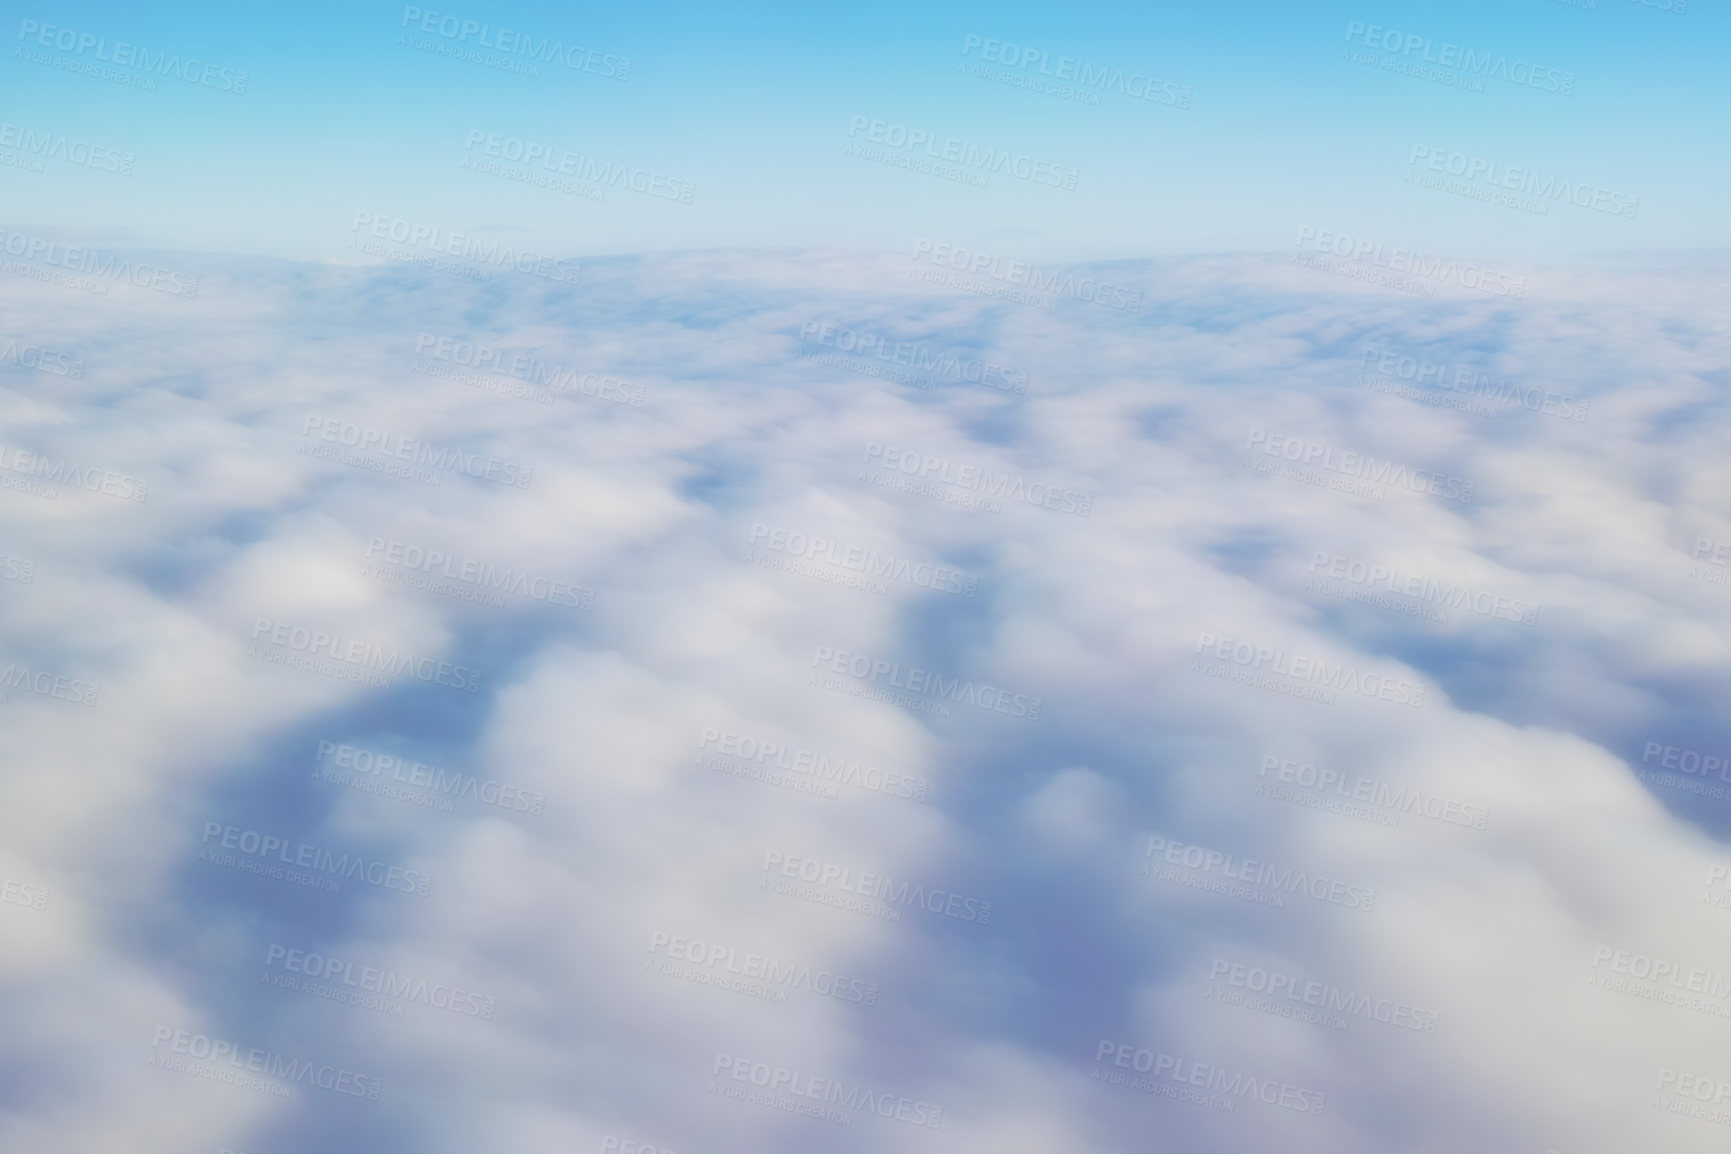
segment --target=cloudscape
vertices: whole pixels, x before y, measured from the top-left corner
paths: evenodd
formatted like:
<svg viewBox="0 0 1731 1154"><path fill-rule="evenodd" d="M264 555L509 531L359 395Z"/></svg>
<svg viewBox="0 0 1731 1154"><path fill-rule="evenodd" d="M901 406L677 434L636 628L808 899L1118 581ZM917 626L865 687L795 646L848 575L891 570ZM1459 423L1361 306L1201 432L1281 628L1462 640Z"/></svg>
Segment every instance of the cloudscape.
<svg viewBox="0 0 1731 1154"><path fill-rule="evenodd" d="M1723 1151L1731 1128L1731 504L1731 242L1723 209L1726 13L1684 0L1541 0L1450 9L1393 1L1363 6L762 8L310 5L243 12L72 3L13 12L0 150L0 1150L89 1154L1051 1152L1629 1154Z"/></svg>

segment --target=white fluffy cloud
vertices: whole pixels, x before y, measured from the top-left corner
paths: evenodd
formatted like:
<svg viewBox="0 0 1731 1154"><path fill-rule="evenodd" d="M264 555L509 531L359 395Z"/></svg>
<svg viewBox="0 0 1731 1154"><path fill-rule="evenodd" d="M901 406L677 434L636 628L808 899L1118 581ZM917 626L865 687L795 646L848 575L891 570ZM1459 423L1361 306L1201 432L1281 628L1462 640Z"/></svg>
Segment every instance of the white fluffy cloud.
<svg viewBox="0 0 1731 1154"><path fill-rule="evenodd" d="M1144 294L1136 313L1061 300L1048 311L921 284L901 257L735 252L602 260L575 286L175 255L158 259L203 274L196 300L114 284L106 297L0 276L10 338L82 358L78 376L2 364L0 667L10 668L0 749L7 1097L0 1146L85 1151L601 1149L609 1136L688 1154L774 1150L1719 1150L1730 1114L1728 906L1724 758L1730 521L1724 509L1725 277L1717 266L1531 270L1522 302L1446 288L1420 299L1254 255L1120 265L1105 275Z"/></svg>

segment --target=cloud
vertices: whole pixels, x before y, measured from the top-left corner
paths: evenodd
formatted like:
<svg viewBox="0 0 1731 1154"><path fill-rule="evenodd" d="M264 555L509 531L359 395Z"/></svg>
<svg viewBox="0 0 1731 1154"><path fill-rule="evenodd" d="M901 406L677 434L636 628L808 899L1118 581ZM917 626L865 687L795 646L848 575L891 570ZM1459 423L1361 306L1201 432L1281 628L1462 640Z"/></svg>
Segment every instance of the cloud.
<svg viewBox="0 0 1731 1154"><path fill-rule="evenodd" d="M1715 1149L1723 1057L1706 1028L1731 1012L1725 882L1724 568L1722 263L1528 269L1519 301L1448 284L1419 297L1252 253L1063 269L1138 293L1136 310L1057 294L1046 309L915 277L905 256L727 250L590 261L576 286L503 273L482 284L413 269L151 254L200 283L195 299L116 282L105 295L0 276L13 335L83 357L79 377L0 362L7 537L0 545L4 875L5 1145L93 1151L583 1149L616 1137L668 1150L1051 1150Z"/></svg>

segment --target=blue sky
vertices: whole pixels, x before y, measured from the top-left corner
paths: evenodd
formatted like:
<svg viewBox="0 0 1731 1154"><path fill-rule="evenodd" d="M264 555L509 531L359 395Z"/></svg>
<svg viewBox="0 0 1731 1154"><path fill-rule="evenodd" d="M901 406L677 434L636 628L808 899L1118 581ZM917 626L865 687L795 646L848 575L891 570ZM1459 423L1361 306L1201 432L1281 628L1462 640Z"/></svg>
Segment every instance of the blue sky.
<svg viewBox="0 0 1731 1154"><path fill-rule="evenodd" d="M512 229L561 254L757 244L902 250L925 231L1048 260L1284 247L1303 223L1472 255L1557 260L1612 249L1726 245L1728 224L1711 191L1726 186L1724 139L1726 14L1711 4L1676 13L1626 0L1600 0L1597 11L1533 0L1515 4L1381 4L1063 7L878 5L858 13L819 12L793 5L569 8L529 5L420 10L581 46L631 62L626 81L568 68L532 78L418 51L398 39L421 25L406 6L309 5L140 11L128 5L60 4L53 16L14 9L4 84L6 120L135 153L128 178L52 164L45 174L0 168L9 218L21 224L117 229L143 243L313 258L337 255L355 210L367 209L455 229ZM1640 199L1635 219L1555 206L1547 218L1403 184L1415 144L1477 157ZM462 170L471 130L591 155L696 185L689 205L613 190L600 202ZM983 189L844 155L856 115L1075 169L1074 190L997 176ZM65 60L20 32L29 20L247 71L243 96L172 79L153 92L71 73L16 55L22 46ZM1491 79L1480 93L1342 59L1356 24L1452 44L1573 76L1570 94ZM959 73L970 36L1043 52L1051 70L1064 55L1127 78L1146 75L1188 90L1188 107L1106 93L1097 106Z"/></svg>

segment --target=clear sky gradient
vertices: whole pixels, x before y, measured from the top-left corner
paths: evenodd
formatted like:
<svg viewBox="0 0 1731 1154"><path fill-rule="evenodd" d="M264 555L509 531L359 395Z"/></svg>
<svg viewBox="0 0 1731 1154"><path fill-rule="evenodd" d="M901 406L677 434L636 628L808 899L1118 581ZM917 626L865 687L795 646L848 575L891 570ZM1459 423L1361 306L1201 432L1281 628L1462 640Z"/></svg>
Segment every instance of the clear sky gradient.
<svg viewBox="0 0 1731 1154"><path fill-rule="evenodd" d="M1304 224L1421 248L1513 260L1556 260L1632 248L1726 246L1727 14L1720 2L1599 0L1594 10L1554 2L1174 5L877 4L845 11L799 4L578 6L435 1L429 4L151 5L72 3L10 8L1 119L22 131L104 146L133 157L130 175L48 157L33 172L24 149L1 147L0 196L13 226L109 230L138 244L340 260L357 210L453 230L510 230L559 255L726 246L826 246L901 251L923 235L1049 260L1289 247ZM1639 201L1634 217L1553 202L1547 215L1406 183L1415 145L1475 157ZM1001 151L1073 176L1074 189L996 173L981 187L845 153L857 116ZM599 199L462 168L476 131L661 175L663 189L691 188L690 204L613 186ZM993 40L1041 53L1049 73L1067 56L1138 89L1153 77L1164 100L1095 91L1099 104L1005 82L998 74L1038 79L1040 67L986 62L991 79L964 73ZM1371 28L1398 32L1409 64L1455 43L1540 84L1491 77L1475 92L1462 69L1440 66L1446 81L1386 70L1342 52L1392 54L1364 42ZM245 93L226 91L222 72L198 82L120 64L127 80L155 79L156 91L68 68L99 65L96 46L119 42L247 74ZM545 65L537 78L507 71L459 21L592 50L590 70ZM404 41L478 50L491 63L449 58ZM627 80L606 76L629 59Z"/></svg>

